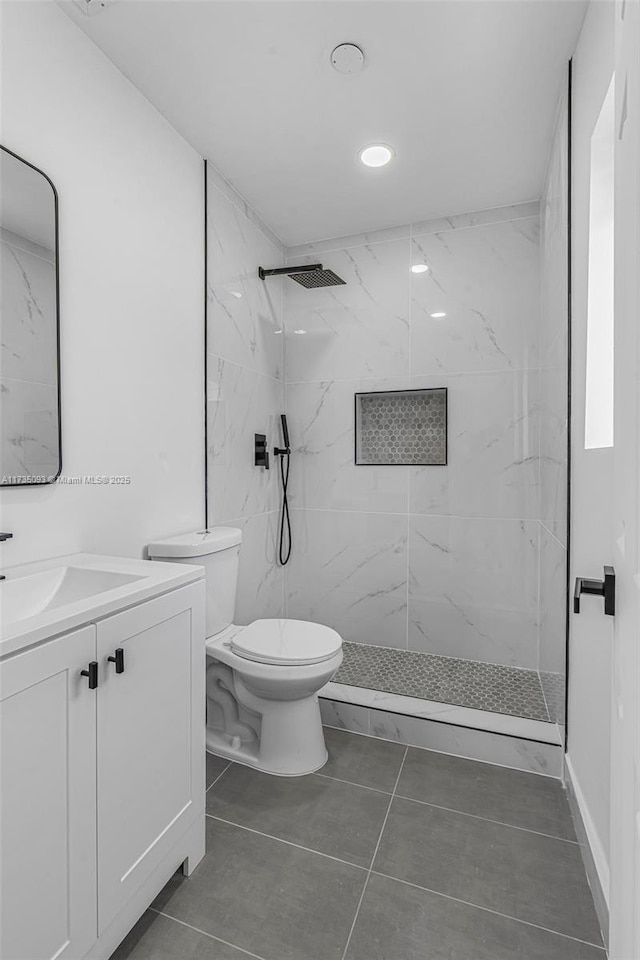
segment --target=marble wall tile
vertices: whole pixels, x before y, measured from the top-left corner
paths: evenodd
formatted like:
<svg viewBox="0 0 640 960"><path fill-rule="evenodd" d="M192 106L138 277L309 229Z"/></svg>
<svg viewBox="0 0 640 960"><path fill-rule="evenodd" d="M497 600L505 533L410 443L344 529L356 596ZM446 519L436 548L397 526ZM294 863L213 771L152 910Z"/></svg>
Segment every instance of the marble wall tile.
<svg viewBox="0 0 640 960"><path fill-rule="evenodd" d="M538 539L538 521L412 516L409 521L409 649L450 656L537 669Z"/></svg>
<svg viewBox="0 0 640 960"><path fill-rule="evenodd" d="M539 508L539 479L538 372L506 371L504 372L411 378L412 387L448 387L448 464L441 467L409 467L409 513L537 519Z"/></svg>
<svg viewBox="0 0 640 960"><path fill-rule="evenodd" d="M330 700L320 696L320 706L323 725L366 735L369 733L369 708Z"/></svg>
<svg viewBox="0 0 640 960"><path fill-rule="evenodd" d="M4 231L0 245L0 275L2 279L2 341L0 345L0 377L53 385L57 384L57 339L55 266L52 253L42 249L42 256L35 255L36 244L29 243L30 251L18 246L19 238L13 243L7 242Z"/></svg>
<svg viewBox="0 0 640 960"><path fill-rule="evenodd" d="M558 363L540 331L540 219L556 238L562 235L562 200L549 211L534 202L411 225L411 242L405 228L299 246L289 252L288 263L318 259L348 281L348 286L307 291L288 281L284 287L286 343L287 405L294 450L291 488L294 505L294 554L287 572L288 615L328 622L350 639L534 668L538 667L538 518L547 516L550 530L561 537L565 494L558 452L562 439ZM353 395L356 391L440 386L449 388L449 464L445 467L355 467ZM409 523L409 634L403 633L401 611L389 603L403 591L388 569L384 545ZM413 275L408 266L424 259L432 269L427 274ZM441 307L449 315L443 321L429 317ZM562 329L562 313L556 313L556 327ZM429 535L420 543L418 531ZM551 244L545 255L555 257Z"/></svg>
<svg viewBox="0 0 640 960"><path fill-rule="evenodd" d="M287 569L288 617L323 623L336 629L344 639L395 647L406 647L407 623L407 524L405 516L334 511L295 509L292 513L295 561Z"/></svg>
<svg viewBox="0 0 640 960"><path fill-rule="evenodd" d="M207 172L208 188L217 189L223 196L234 204L245 217L251 221L282 255L286 255L286 249L283 243L259 215L235 189L232 185L215 167L209 159L207 165Z"/></svg>
<svg viewBox="0 0 640 960"><path fill-rule="evenodd" d="M539 658L538 669L545 672L565 674L565 668L566 602L567 604L566 578L567 550L549 531L544 524L540 524L540 600L539 623Z"/></svg>
<svg viewBox="0 0 640 960"><path fill-rule="evenodd" d="M258 279L258 266L275 267L284 265L284 258L281 252L247 216L232 202L212 185L208 195L208 348L210 352L272 377L283 377L282 278Z"/></svg>
<svg viewBox="0 0 640 960"><path fill-rule="evenodd" d="M559 331L551 347L546 354L544 365L539 372L540 417L540 519L561 543L566 544L567 514L567 474L568 468L567 453L568 396L567 347L568 333L566 328Z"/></svg>
<svg viewBox="0 0 640 960"><path fill-rule="evenodd" d="M305 257L314 257L319 254L334 250L344 249L400 239L408 239L411 234L411 225L406 225L384 228L370 232L331 238L297 245L287 249L288 263L294 263Z"/></svg>
<svg viewBox="0 0 640 960"><path fill-rule="evenodd" d="M57 388L55 384L40 383L0 378L0 436L2 441L0 448L0 477L35 476L48 477L56 475L59 469Z"/></svg>
<svg viewBox="0 0 640 960"><path fill-rule="evenodd" d="M278 536L278 512L273 512L227 521L227 525L239 527L243 531L235 622L242 625L249 624L255 619L284 617L284 569L277 564Z"/></svg>
<svg viewBox="0 0 640 960"><path fill-rule="evenodd" d="M462 229L496 223L526 219L539 216L541 206L537 200L522 203L514 204L467 213L416 222L411 225L412 236L416 237L422 234L441 233L449 230Z"/></svg>
<svg viewBox="0 0 640 960"><path fill-rule="evenodd" d="M405 239L331 251L323 254L322 263L346 281L346 285L312 289L306 289L290 280L285 282L285 299L287 380L296 381L401 376L409 373L410 326L409 321L409 240ZM307 335L295 335L297 329L305 330ZM304 257L297 262L310 262L314 258Z"/></svg>
<svg viewBox="0 0 640 960"><path fill-rule="evenodd" d="M558 105L552 145L541 201L541 281L540 356L543 367L548 352L560 331L566 331L568 327L568 119L567 93L565 89Z"/></svg>
<svg viewBox="0 0 640 960"><path fill-rule="evenodd" d="M565 90L558 106L550 158L542 196L540 359L540 523L539 669L550 710L560 709L559 721L563 722L564 699L559 690L566 671L565 635L566 631L567 499L568 470L567 453L568 431L568 200L569 186L568 149L568 98Z"/></svg>
<svg viewBox="0 0 640 960"><path fill-rule="evenodd" d="M388 713L372 710L370 714L370 735L450 754L559 778L562 772L563 750L561 746L535 742L504 735Z"/></svg>
<svg viewBox="0 0 640 960"><path fill-rule="evenodd" d="M273 468L268 470L254 466L254 434L259 433L267 434L269 450L279 438L279 416L284 410L284 386L281 381L265 376L227 360L208 355L208 427L209 507L210 523L217 523L230 518L245 517L278 509L280 492L278 472Z"/></svg>
<svg viewBox="0 0 640 960"><path fill-rule="evenodd" d="M287 412L293 452L291 475L292 504L317 509L357 510L371 512L407 513L408 467L368 466L356 465L354 455L355 439L354 394L359 391L400 389L396 380L371 381L343 380L302 383L288 383L287 388Z"/></svg>
<svg viewBox="0 0 640 960"><path fill-rule="evenodd" d="M430 270L422 274L411 274L412 316L411 370L413 374L533 368L537 363L540 290L539 255L539 219L531 218L413 237L411 253L412 262L426 262ZM433 318L430 314L443 311L448 315L444 318Z"/></svg>

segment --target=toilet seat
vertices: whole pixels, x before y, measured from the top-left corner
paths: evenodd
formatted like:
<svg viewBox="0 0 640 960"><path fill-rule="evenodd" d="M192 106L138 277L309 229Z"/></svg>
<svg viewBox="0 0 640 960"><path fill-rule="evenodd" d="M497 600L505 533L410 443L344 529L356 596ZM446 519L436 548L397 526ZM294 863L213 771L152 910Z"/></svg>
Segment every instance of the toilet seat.
<svg viewBox="0 0 640 960"><path fill-rule="evenodd" d="M328 660L340 650L342 643L340 635L332 629L323 625L304 621L285 619L263 619L255 621L237 633L230 641L231 650L239 657L256 662L277 665L310 665Z"/></svg>

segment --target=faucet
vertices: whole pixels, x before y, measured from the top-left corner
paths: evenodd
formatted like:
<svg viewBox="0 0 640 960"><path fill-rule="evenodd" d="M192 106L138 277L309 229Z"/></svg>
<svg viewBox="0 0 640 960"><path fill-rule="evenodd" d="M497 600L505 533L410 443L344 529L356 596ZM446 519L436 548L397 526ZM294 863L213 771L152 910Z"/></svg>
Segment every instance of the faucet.
<svg viewBox="0 0 640 960"><path fill-rule="evenodd" d="M12 533L4 532L0 532L0 542L2 542L12 538L13 534ZM5 575L0 574L0 580L2 580L6 579Z"/></svg>

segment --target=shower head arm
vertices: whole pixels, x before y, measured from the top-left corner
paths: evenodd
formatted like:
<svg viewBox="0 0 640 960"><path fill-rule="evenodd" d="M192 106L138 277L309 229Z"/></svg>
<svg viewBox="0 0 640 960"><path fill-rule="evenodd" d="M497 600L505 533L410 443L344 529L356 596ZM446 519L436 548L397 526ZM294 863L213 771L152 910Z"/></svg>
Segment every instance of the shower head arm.
<svg viewBox="0 0 640 960"><path fill-rule="evenodd" d="M324 268L319 262L314 264L309 264L271 269L258 268L258 275L260 279L264 280L268 277L275 276L290 276L296 274L320 271Z"/></svg>

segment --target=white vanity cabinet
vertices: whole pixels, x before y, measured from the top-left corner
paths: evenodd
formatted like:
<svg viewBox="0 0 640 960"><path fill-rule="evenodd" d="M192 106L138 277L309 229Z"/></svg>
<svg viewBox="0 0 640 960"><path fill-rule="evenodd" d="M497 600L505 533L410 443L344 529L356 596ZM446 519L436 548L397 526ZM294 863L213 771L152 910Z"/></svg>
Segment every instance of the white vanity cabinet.
<svg viewBox="0 0 640 960"><path fill-rule="evenodd" d="M150 599L74 631L19 652L0 662L0 698L2 801L0 816L0 960L107 958L176 869L184 862L189 873L204 853L205 731L204 583L200 580Z"/></svg>
<svg viewBox="0 0 640 960"><path fill-rule="evenodd" d="M97 937L96 883L96 691L89 689L81 671L95 658L96 626L89 626L22 653L0 664L0 743L2 804L0 810L0 955L3 960L32 960L56 957L74 960L85 955Z"/></svg>
<svg viewBox="0 0 640 960"><path fill-rule="evenodd" d="M193 817L194 807L203 810L205 787L204 761L205 699L202 675L205 654L203 641L193 645L191 592L195 586L163 596L109 618L97 624L97 657L101 674L97 699L98 888L98 930L102 934L141 884L163 860ZM123 672L117 673L119 657Z"/></svg>

